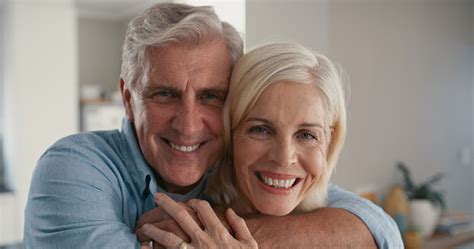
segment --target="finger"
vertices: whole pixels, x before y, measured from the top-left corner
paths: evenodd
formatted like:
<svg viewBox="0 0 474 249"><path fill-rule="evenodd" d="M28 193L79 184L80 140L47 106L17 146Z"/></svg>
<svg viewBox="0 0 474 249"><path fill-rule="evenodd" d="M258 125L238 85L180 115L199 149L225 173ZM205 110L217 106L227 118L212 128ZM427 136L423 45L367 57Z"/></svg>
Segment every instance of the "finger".
<svg viewBox="0 0 474 249"><path fill-rule="evenodd" d="M156 242L154 242L153 245L153 249L166 249L166 247L165 247L160 244Z"/></svg>
<svg viewBox="0 0 474 249"><path fill-rule="evenodd" d="M194 220L185 208L184 208L175 201L166 195L158 192L155 196L155 200L160 207L162 207L170 216L174 218L174 219L185 232L193 239L197 233L202 232L202 230L199 226Z"/></svg>
<svg viewBox="0 0 474 249"><path fill-rule="evenodd" d="M182 206L182 207L186 209L191 216L199 226L202 229L204 229L204 227L200 220L199 219L197 214L193 209L190 204L191 203L195 201L197 201L197 199L192 199L185 203L181 202L178 204Z"/></svg>
<svg viewBox="0 0 474 249"><path fill-rule="evenodd" d="M156 223L168 218L169 218L169 216L162 208L158 207L150 210L143 214L139 219L136 226L136 230L143 226L144 224L149 223Z"/></svg>
<svg viewBox="0 0 474 249"><path fill-rule="evenodd" d="M145 234L154 240L154 243L158 243L165 247L170 248L178 248L184 241L173 233L165 231L149 224L145 224L142 229L144 234Z"/></svg>
<svg viewBox="0 0 474 249"><path fill-rule="evenodd" d="M148 242L142 242L140 248L141 249L152 249L152 247L150 245L150 241L146 241Z"/></svg>
<svg viewBox="0 0 474 249"><path fill-rule="evenodd" d="M139 241L143 243L145 243L151 241L151 239L143 233L143 230L141 226L140 228L138 228L135 232L136 236L138 240Z"/></svg>
<svg viewBox="0 0 474 249"><path fill-rule="evenodd" d="M155 223L151 224L149 224L166 231L170 232L176 235L185 241L190 241L190 240L189 236L185 233L174 219L170 217L171 218ZM136 235L139 241L142 242L151 241L151 238L144 234L143 232L143 228L139 228L136 232Z"/></svg>
<svg viewBox="0 0 474 249"><path fill-rule="evenodd" d="M223 229L226 230L226 229L222 223L217 216L215 212L207 201L197 200L192 200L188 202L193 209L193 210L197 212L199 219L203 224L205 228L215 232Z"/></svg>
<svg viewBox="0 0 474 249"><path fill-rule="evenodd" d="M226 212L226 217L228 222L235 233L235 236L238 240L243 241L251 242L255 241L249 230L247 225L246 224L244 219L239 216L230 208L228 208Z"/></svg>

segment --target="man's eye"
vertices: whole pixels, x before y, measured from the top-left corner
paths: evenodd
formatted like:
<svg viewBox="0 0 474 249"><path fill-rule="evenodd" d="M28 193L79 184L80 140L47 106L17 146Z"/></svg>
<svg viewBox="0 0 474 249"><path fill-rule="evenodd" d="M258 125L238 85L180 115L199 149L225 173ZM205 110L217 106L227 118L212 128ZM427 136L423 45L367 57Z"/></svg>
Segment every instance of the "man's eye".
<svg viewBox="0 0 474 249"><path fill-rule="evenodd" d="M215 94L211 93L204 93L202 96L202 98L208 100L216 99L220 98Z"/></svg>
<svg viewBox="0 0 474 249"><path fill-rule="evenodd" d="M213 106L218 106L220 107L224 105L225 97L220 94L219 94L212 92L203 92L199 97L199 99L204 103Z"/></svg>
<svg viewBox="0 0 474 249"><path fill-rule="evenodd" d="M175 92L168 90L159 90L154 92L153 92L149 95L149 99L154 102L161 103L166 103L173 102L177 100Z"/></svg>
<svg viewBox="0 0 474 249"><path fill-rule="evenodd" d="M163 90L161 91L159 91L154 94L155 97L167 97L172 95L171 91Z"/></svg>

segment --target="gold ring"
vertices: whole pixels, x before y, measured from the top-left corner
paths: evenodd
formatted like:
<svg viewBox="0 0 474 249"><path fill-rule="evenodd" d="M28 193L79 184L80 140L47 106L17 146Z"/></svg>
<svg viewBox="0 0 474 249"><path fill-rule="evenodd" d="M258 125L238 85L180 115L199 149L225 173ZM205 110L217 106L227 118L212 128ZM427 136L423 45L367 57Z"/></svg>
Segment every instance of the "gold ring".
<svg viewBox="0 0 474 249"><path fill-rule="evenodd" d="M180 245L179 248L180 249L187 249L188 244L187 243L183 241Z"/></svg>

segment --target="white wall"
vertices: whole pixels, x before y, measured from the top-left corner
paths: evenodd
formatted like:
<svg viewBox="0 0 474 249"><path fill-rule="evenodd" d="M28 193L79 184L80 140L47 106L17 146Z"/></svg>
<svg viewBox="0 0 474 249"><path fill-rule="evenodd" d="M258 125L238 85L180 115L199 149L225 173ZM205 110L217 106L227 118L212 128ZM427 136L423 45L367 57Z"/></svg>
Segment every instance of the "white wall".
<svg viewBox="0 0 474 249"><path fill-rule="evenodd" d="M471 53L471 83L472 93L471 98L472 116L471 116L473 120L472 129L471 151L471 156L470 156L472 167L471 181L474 182L474 2L471 2L471 47L470 45ZM472 212L470 213L474 214L474 197L472 199L471 197Z"/></svg>
<svg viewBox="0 0 474 249"><path fill-rule="evenodd" d="M348 135L347 142L335 175L335 182L354 191L372 185L378 193L385 193L389 186L400 181L399 174L395 169L395 163L401 159L412 168L416 180L422 180L440 170L448 175L440 187L446 190L449 208L468 211L473 210L474 187L472 179L472 165L461 165L459 154L462 148L472 147L473 128L472 79L472 62L470 53L471 25L471 6L469 1L421 1L332 0L327 2L321 1L302 1L271 4L251 1L247 6L247 43L253 45L279 37L295 40L315 50L324 52L344 66L351 80L351 99L349 105Z"/></svg>
<svg viewBox="0 0 474 249"><path fill-rule="evenodd" d="M263 43L278 41L296 41L309 48L326 54L328 50L328 26L327 22L328 16L328 0L305 1L271 0L254 1L248 0L246 8L246 21L247 25L246 30L246 40L247 48L252 48Z"/></svg>
<svg viewBox="0 0 474 249"><path fill-rule="evenodd" d="M427 176L441 171L447 174L442 186L446 191L448 204L451 208L469 211L473 208L471 200L474 195L470 166L461 165L459 155L462 148L472 146L472 115L471 66L469 42L470 38L470 9L467 1L453 1L379 2L375 1L352 4L345 1L333 1L330 11L330 46L331 56L343 64L351 77L352 99L350 105L349 133L346 149L340 163L341 168L337 173L336 180L351 189L365 182L371 182L378 186L399 182L398 172L393 171L395 162L401 159L411 167L416 180L424 180Z"/></svg>
<svg viewBox="0 0 474 249"><path fill-rule="evenodd" d="M244 34L246 33L246 0L174 0L171 2L182 3L187 4L195 6L213 6L216 13L220 19L231 24L239 33Z"/></svg>
<svg viewBox="0 0 474 249"><path fill-rule="evenodd" d="M3 139L4 130L3 132L4 127L3 122L4 124L4 119L3 114L4 110L4 91L3 84L4 86L3 79L3 62L4 54L3 49L4 43L3 45L4 35L4 13L3 2L0 0L0 186L4 188L7 183L6 173L7 174L5 165L4 164L4 137Z"/></svg>
<svg viewBox="0 0 474 249"><path fill-rule="evenodd" d="M3 160L2 156L3 156L2 138L3 134L3 108L4 104L3 102L4 98L3 96L4 92L3 87L3 62L4 54L3 50L4 44L4 10L3 3L4 2L0 1L0 165L2 164Z"/></svg>
<svg viewBox="0 0 474 249"><path fill-rule="evenodd" d="M125 35L125 22L120 20L111 20L94 18L79 18L78 24L79 54L79 81L80 85L102 85L106 91L110 92L119 89L119 80L120 74L122 46Z"/></svg>
<svg viewBox="0 0 474 249"><path fill-rule="evenodd" d="M13 170L15 196L0 197L0 207L2 212L8 211L7 217L3 217L0 226L0 244L22 239L24 218L23 214L32 172L38 159L48 146L58 139L66 135L77 132L78 124L77 43L77 26L73 0L24 0L5 2L5 45L4 54L5 111L6 153L8 166Z"/></svg>
<svg viewBox="0 0 474 249"><path fill-rule="evenodd" d="M4 10L3 3L4 2L0 1L0 135L3 128L3 91L4 93L3 86L3 62L4 54L3 50L4 42Z"/></svg>

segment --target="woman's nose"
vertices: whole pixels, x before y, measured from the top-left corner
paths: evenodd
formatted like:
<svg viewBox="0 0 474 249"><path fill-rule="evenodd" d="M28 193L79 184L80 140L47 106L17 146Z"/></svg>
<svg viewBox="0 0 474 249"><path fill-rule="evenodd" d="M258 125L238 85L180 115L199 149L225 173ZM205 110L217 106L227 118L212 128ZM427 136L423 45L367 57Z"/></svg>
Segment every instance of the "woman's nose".
<svg viewBox="0 0 474 249"><path fill-rule="evenodd" d="M275 140L274 144L270 149L269 153L268 154L269 160L274 162L277 166L282 167L290 167L297 163L296 146L292 143L290 139L286 139L284 140Z"/></svg>

